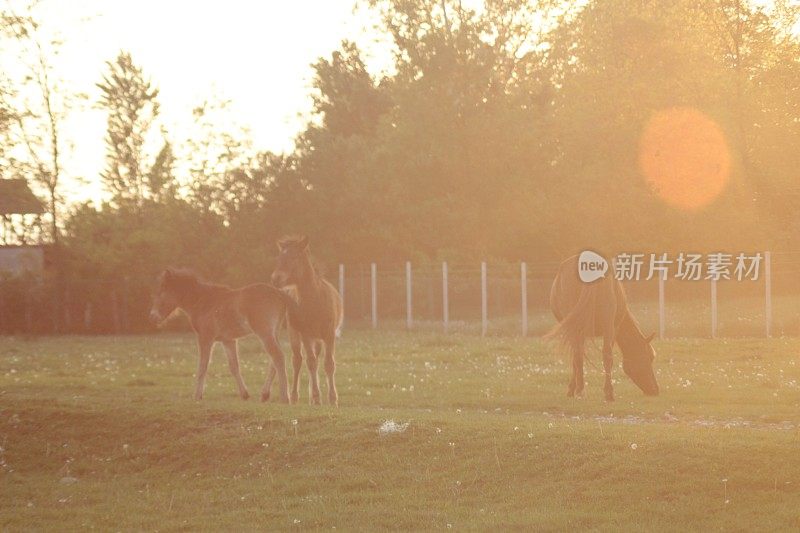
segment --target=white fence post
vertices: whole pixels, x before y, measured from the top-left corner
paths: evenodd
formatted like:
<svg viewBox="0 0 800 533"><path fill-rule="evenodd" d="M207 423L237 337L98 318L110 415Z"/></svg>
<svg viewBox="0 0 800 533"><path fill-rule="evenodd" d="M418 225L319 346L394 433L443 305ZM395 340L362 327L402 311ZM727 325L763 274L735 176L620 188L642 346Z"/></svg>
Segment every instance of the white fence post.
<svg viewBox="0 0 800 533"><path fill-rule="evenodd" d="M407 260L406 265L406 307L407 329L411 330L413 321L412 314L412 275L411 262Z"/></svg>
<svg viewBox="0 0 800 533"><path fill-rule="evenodd" d="M345 269L344 264L339 264L339 278L338 282L339 286L339 293L342 303L342 318L341 322L340 329L343 327L344 321L344 307L345 285Z"/></svg>
<svg viewBox="0 0 800 533"><path fill-rule="evenodd" d="M448 267L447 262L442 262L442 295L443 315L443 328L445 333L447 333L449 328L449 307L448 284Z"/></svg>
<svg viewBox="0 0 800 533"><path fill-rule="evenodd" d="M765 272L765 320L766 336L767 338L771 337L772 315L771 286L771 254L768 250L765 254L765 262L764 266Z"/></svg>
<svg viewBox="0 0 800 533"><path fill-rule="evenodd" d="M487 287L487 272L486 261L481 262L481 300L482 332L482 336L486 336L488 329L488 322Z"/></svg>
<svg viewBox="0 0 800 533"><path fill-rule="evenodd" d="M712 339L717 337L717 283L716 279L712 278L711 281L711 337Z"/></svg>
<svg viewBox="0 0 800 533"><path fill-rule="evenodd" d="M522 325L521 331L523 337L526 337L528 332L528 313L527 290L527 266L525 262L521 262L520 267L521 295L521 309L522 319L521 317Z"/></svg>
<svg viewBox="0 0 800 533"><path fill-rule="evenodd" d="M377 267L376 263L371 263L371 304L372 324L372 328L376 330L378 322L377 307Z"/></svg>
<svg viewBox="0 0 800 533"><path fill-rule="evenodd" d="M665 272L661 271L659 276L658 283L659 319L659 339L663 340L665 337L665 279L666 275Z"/></svg>

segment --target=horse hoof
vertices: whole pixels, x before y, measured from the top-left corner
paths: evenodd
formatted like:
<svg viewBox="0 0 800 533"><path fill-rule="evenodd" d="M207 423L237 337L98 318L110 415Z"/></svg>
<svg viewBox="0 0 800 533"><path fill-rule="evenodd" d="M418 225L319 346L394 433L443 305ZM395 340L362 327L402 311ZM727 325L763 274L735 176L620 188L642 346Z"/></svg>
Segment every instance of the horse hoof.
<svg viewBox="0 0 800 533"><path fill-rule="evenodd" d="M297 404L299 400L299 395L292 394L290 397L290 403L293 404Z"/></svg>
<svg viewBox="0 0 800 533"><path fill-rule="evenodd" d="M265 402L269 401L270 397L270 393L268 392L262 392L261 397L261 401L263 402Z"/></svg>
<svg viewBox="0 0 800 533"><path fill-rule="evenodd" d="M243 391L240 395L242 400L248 400L250 397L250 395L248 391Z"/></svg>

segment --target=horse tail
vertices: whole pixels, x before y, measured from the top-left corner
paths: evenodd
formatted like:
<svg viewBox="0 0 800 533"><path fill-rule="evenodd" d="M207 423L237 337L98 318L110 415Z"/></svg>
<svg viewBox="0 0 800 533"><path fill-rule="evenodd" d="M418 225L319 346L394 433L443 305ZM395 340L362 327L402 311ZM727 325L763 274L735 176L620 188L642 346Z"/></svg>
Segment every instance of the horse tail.
<svg viewBox="0 0 800 533"><path fill-rule="evenodd" d="M567 315L543 337L548 340L557 339L574 350L583 346L586 339L593 334L595 318L595 304L597 289L596 284L583 284L577 301Z"/></svg>
<svg viewBox="0 0 800 533"><path fill-rule="evenodd" d="M338 306L338 322L335 331L335 337L340 339L342 332L342 328L344 320L344 315L343 302L337 290L336 295Z"/></svg>
<svg viewBox="0 0 800 533"><path fill-rule="evenodd" d="M341 337L342 327L344 320L344 315L343 300L339 292L335 286L326 280L325 284L330 295L333 315L335 326L334 333L336 338Z"/></svg>

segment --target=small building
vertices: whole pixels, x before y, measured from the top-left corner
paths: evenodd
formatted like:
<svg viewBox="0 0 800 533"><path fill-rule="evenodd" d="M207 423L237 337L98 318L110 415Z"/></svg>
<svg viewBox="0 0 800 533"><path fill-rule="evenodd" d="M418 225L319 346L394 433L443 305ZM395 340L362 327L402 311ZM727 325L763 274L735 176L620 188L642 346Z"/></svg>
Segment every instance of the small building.
<svg viewBox="0 0 800 533"><path fill-rule="evenodd" d="M44 268L44 250L42 222L41 218L45 211L43 204L34 194L25 179L0 179L0 277L20 275L24 273L40 274Z"/></svg>

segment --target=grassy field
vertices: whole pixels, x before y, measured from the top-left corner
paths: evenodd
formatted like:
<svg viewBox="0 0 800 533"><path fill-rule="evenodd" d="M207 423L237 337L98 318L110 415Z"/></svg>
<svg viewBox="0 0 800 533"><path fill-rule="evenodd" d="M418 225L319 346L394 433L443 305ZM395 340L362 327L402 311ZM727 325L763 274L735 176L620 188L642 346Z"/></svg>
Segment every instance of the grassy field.
<svg viewBox="0 0 800 533"><path fill-rule="evenodd" d="M592 364L587 367L588 395L584 400L566 399L567 367L549 346L535 339L347 331L340 344L338 378L341 408L313 407L304 404L292 406L239 401L220 347L211 365L205 401L191 400L196 357L193 338L182 335L135 337L0 339L0 531L93 528L105 530L406 529L522 529L767 530L800 528L800 340L673 341L657 343L661 397L646 398L619 372L616 403L602 402L602 375ZM253 340L242 343L243 372L252 394L258 392L266 371L266 360ZM386 420L408 425L405 431L382 435L377 430Z"/></svg>

